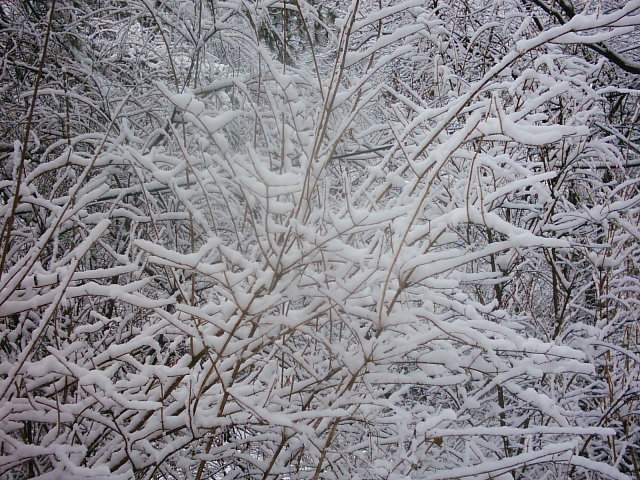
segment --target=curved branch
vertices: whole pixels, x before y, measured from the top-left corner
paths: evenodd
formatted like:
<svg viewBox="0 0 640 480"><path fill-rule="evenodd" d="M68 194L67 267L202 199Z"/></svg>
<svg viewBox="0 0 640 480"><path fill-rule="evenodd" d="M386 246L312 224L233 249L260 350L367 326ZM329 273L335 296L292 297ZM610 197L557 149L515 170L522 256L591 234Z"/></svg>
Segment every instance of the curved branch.
<svg viewBox="0 0 640 480"><path fill-rule="evenodd" d="M628 58L613 50L602 41L597 43L586 43L585 46L596 52L628 73L636 74L640 74L640 63ZM571 20L575 15L575 8L570 0L562 0L559 2L563 12L567 15L567 19L558 11L549 6L542 0L528 0L540 8L562 25L566 24L568 20Z"/></svg>

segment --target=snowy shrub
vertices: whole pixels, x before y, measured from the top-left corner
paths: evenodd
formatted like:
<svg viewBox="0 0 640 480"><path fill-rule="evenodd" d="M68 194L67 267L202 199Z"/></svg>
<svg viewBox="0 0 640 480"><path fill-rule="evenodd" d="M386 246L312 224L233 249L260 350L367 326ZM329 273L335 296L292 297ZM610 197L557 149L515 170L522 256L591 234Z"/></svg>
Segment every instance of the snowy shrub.
<svg viewBox="0 0 640 480"><path fill-rule="evenodd" d="M61 0L34 5L26 1L2 4L4 139L0 183L3 219L0 273L0 474L9 478L224 478L483 479L638 478L638 267L637 92L632 75L636 66L619 39L637 38L640 4L637 0L605 10L563 2L423 1L120 1Z"/></svg>

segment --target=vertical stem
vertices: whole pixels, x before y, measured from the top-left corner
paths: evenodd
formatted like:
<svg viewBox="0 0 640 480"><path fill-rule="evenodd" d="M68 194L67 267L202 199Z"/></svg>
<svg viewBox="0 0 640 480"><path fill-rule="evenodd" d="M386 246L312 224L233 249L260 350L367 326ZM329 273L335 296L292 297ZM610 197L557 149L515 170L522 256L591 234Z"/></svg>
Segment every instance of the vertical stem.
<svg viewBox="0 0 640 480"><path fill-rule="evenodd" d="M10 242L16 211L20 196L20 193L28 142L33 121L33 116L38 93L39 86L43 75L43 70L51 32L53 15L56 0L52 0L51 6L48 15L47 24L44 43L39 63L25 129L21 145L20 158L19 164L17 168L17 175L15 191L9 217L5 223L0 236L0 241L3 245L0 260L0 279L2 276L6 260L10 247Z"/></svg>

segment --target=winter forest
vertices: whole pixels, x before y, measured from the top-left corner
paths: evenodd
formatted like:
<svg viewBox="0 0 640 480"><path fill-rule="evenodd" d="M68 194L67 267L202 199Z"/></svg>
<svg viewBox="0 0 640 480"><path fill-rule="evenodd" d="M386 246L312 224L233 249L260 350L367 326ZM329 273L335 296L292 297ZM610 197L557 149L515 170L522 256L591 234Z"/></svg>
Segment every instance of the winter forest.
<svg viewBox="0 0 640 480"><path fill-rule="evenodd" d="M0 9L0 479L320 480L640 480L640 0L1 0Z"/></svg>

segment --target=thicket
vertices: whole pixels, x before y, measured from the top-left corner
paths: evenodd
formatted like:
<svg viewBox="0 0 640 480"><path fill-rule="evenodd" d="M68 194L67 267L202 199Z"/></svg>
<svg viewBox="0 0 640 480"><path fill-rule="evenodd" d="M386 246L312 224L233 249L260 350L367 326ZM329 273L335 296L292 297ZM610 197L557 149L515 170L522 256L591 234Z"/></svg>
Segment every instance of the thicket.
<svg viewBox="0 0 640 480"><path fill-rule="evenodd" d="M565 0L358 0L348 1L261 0L12 0L0 3L0 217L0 478L255 479L640 479L639 386L640 229L638 64L640 0L611 4Z"/></svg>

